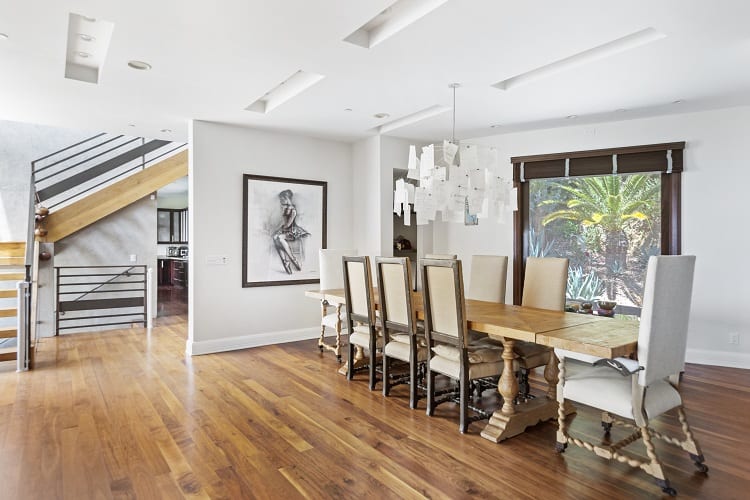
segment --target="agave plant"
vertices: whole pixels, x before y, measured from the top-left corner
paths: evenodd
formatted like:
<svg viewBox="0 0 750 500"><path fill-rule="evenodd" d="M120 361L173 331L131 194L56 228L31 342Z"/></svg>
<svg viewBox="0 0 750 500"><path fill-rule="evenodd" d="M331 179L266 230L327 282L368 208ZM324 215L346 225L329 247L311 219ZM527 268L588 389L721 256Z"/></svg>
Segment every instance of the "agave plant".
<svg viewBox="0 0 750 500"><path fill-rule="evenodd" d="M543 229L538 232L531 226L529 229L528 243L529 247L528 255L534 257L545 257L549 256L556 240L552 239L551 241L545 241L546 237L544 229Z"/></svg>
<svg viewBox="0 0 750 500"><path fill-rule="evenodd" d="M566 299L573 300L592 301L600 297L603 293L605 288L605 284L597 275L593 273L584 274L582 267L577 266L569 268L566 293Z"/></svg>

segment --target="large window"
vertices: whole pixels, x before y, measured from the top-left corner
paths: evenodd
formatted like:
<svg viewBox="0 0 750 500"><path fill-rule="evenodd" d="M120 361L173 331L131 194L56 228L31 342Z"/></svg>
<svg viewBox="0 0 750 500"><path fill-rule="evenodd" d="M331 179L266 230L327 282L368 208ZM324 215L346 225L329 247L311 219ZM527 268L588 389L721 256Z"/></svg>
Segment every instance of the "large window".
<svg viewBox="0 0 750 500"><path fill-rule="evenodd" d="M619 313L638 314L642 305L644 281L648 258L652 255L679 253L679 201L683 143L668 144L514 158L514 180L518 188L519 208L515 222L514 301L519 304L522 287L523 266L527 256L567 257L570 261L567 299L583 301L605 299L617 302Z"/></svg>

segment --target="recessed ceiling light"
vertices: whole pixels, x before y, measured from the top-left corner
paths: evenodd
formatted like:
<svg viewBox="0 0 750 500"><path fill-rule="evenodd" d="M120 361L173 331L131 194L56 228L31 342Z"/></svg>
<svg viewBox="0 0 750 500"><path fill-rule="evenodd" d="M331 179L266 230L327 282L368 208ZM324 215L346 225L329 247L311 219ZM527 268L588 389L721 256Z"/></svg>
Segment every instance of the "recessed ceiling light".
<svg viewBox="0 0 750 500"><path fill-rule="evenodd" d="M91 57L91 54L87 52L79 51L78 52L77 50L76 55L82 58L87 58Z"/></svg>
<svg viewBox="0 0 750 500"><path fill-rule="evenodd" d="M579 116L577 115L574 114L566 116L566 119L575 119Z"/></svg>
<svg viewBox="0 0 750 500"><path fill-rule="evenodd" d="M138 70L149 70L153 67L150 64L142 61L134 60L132 60L127 63L129 67Z"/></svg>
<svg viewBox="0 0 750 500"><path fill-rule="evenodd" d="M626 112L628 110L624 108L620 108L615 111L618 113Z"/></svg>
<svg viewBox="0 0 750 500"><path fill-rule="evenodd" d="M684 101L680 100L676 100L671 103L673 104L680 104Z"/></svg>
<svg viewBox="0 0 750 500"><path fill-rule="evenodd" d="M347 112L351 112L353 111L352 108L345 108L344 111Z"/></svg>
<svg viewBox="0 0 750 500"><path fill-rule="evenodd" d="M9 36L5 33L0 33L0 39L4 40L9 38Z"/></svg>
<svg viewBox="0 0 750 500"><path fill-rule="evenodd" d="M377 113L373 115L373 116L378 119L384 119L389 117L391 116L387 113Z"/></svg>
<svg viewBox="0 0 750 500"><path fill-rule="evenodd" d="M83 33L78 33L78 37L82 40L88 42L92 42L96 40L96 38L90 35Z"/></svg>
<svg viewBox="0 0 750 500"><path fill-rule="evenodd" d="M494 124L489 127L491 128L500 128L504 125L500 124Z"/></svg>
<svg viewBox="0 0 750 500"><path fill-rule="evenodd" d="M135 127L135 124L131 123L127 125L130 127Z"/></svg>
<svg viewBox="0 0 750 500"><path fill-rule="evenodd" d="M161 129L161 132L164 133L171 133L172 131L171 129L165 128L166 129Z"/></svg>

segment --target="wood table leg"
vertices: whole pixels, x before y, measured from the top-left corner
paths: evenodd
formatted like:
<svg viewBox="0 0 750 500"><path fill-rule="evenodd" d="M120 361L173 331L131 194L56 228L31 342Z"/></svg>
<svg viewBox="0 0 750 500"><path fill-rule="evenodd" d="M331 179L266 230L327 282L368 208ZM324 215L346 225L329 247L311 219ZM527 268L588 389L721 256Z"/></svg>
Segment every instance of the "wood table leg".
<svg viewBox="0 0 750 500"><path fill-rule="evenodd" d="M558 365L559 361L553 349L550 351L550 359L544 370L544 377L548 384L547 397L552 400L557 400L557 388L559 369Z"/></svg>
<svg viewBox="0 0 750 500"><path fill-rule="evenodd" d="M481 433L482 437L496 443L522 433L527 427L557 416L557 405L556 401L543 398L534 399L519 405L512 404L518 393L518 384L513 369L513 361L515 357L513 350L514 339L503 338L503 356L504 366L498 386L498 390L503 398L503 405L501 409L494 412L485 428Z"/></svg>
<svg viewBox="0 0 750 500"><path fill-rule="evenodd" d="M369 361L364 354L364 350L361 346L355 345L354 364L354 368L355 370L362 367L368 365ZM338 374L346 375L348 371L348 366L349 364L348 359L338 370Z"/></svg>

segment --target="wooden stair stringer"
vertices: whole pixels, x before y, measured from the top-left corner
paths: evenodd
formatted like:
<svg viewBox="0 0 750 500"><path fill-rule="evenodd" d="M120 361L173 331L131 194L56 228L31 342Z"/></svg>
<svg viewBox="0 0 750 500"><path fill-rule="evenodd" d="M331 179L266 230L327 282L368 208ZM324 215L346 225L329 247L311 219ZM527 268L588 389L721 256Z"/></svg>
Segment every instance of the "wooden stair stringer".
<svg viewBox="0 0 750 500"><path fill-rule="evenodd" d="M47 242L56 242L139 200L144 197L188 174L188 150L175 154L175 155L100 190L55 212L50 213L46 220L47 235L41 239Z"/></svg>

